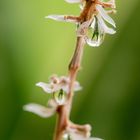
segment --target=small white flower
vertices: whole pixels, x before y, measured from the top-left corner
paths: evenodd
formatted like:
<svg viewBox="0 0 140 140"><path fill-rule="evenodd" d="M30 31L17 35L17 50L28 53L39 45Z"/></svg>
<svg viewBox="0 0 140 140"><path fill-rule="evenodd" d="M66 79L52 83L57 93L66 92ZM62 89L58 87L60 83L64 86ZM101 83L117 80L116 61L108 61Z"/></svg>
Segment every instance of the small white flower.
<svg viewBox="0 0 140 140"><path fill-rule="evenodd" d="M105 34L114 34L117 32L112 28L108 27L105 22L110 23L108 24L112 25L115 29L116 27L114 20L107 14L112 12L114 12L116 7L115 2L115 0L110 0L107 2L102 1L104 0L100 0L94 3L96 8L94 13L92 13L93 15L89 21L81 22L79 18L74 16L60 15L50 15L45 18L48 18L59 21L71 22L79 25L78 28L77 32L77 36L85 36L85 40L88 45L93 47L97 47L101 45L104 40ZM81 11L83 11L85 6L88 1L84 0L65 0L66 2L71 3L79 3ZM92 36L90 36L87 34L85 33L88 32L84 29L86 29L89 28L90 33L92 30ZM106 8L110 8L108 11L104 9Z"/></svg>
<svg viewBox="0 0 140 140"><path fill-rule="evenodd" d="M47 84L43 82L40 82L36 84L36 85L40 87L47 93L52 93L60 91L62 89L65 93L69 93L69 84L70 82L69 77L63 76L59 77L55 75L50 78L50 82ZM75 81L74 84L74 91L78 91L82 89L82 88L79 83L80 82Z"/></svg>
<svg viewBox="0 0 140 140"><path fill-rule="evenodd" d="M88 45L92 47L97 47L101 45L104 40L105 34L114 34L117 32L112 28L108 27L105 22L105 21L112 25L114 27L116 27L114 20L110 17L102 6L98 4L96 4L96 9L98 13L94 16L93 17L90 21L87 21L81 24L78 29L77 32L77 36L85 36L85 40ZM85 34L84 29L85 29L88 28L88 32L89 33Z"/></svg>
<svg viewBox="0 0 140 140"><path fill-rule="evenodd" d="M87 35L86 41L89 46L96 47L100 46L104 40L105 34L114 34L117 32L112 28L108 27L105 23L103 19L100 15L99 13L97 16L95 16L91 25L89 28L93 28L91 29L93 33L92 32L92 37L88 37Z"/></svg>
<svg viewBox="0 0 140 140"><path fill-rule="evenodd" d="M59 105L64 105L66 103L67 95L69 92L70 81L69 77L63 76L59 77L56 75L54 75L50 77L49 82L49 83L40 82L36 84L36 86L41 87L45 92L49 94L53 94L53 98L57 103ZM78 91L82 89L82 88L79 83L80 82L75 81L74 83L74 87L73 89L74 91Z"/></svg>
<svg viewBox="0 0 140 140"><path fill-rule="evenodd" d="M52 100L49 100L49 102L48 107L43 106L35 103L31 103L24 106L23 108L26 112L27 111L31 112L41 117L46 118L50 117L55 114L57 107L57 105L54 100L50 99Z"/></svg>

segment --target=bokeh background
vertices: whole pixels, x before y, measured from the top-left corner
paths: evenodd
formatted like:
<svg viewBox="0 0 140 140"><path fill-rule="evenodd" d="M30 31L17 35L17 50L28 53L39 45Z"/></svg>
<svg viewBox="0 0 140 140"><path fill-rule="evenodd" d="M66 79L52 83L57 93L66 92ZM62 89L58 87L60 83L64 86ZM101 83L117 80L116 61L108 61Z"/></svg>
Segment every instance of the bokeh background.
<svg viewBox="0 0 140 140"><path fill-rule="evenodd" d="M0 140L50 140L52 139L56 116L47 119L43 119L29 112L24 112L22 108L24 104L31 102L39 103L45 106L50 96L46 95L41 89L35 86L35 83L42 81L47 82L50 75L55 73L59 75L63 75L67 74L67 66L74 49L76 40L75 29L75 24L58 22L44 19L45 16L51 14L73 14L78 15L79 11L79 6L66 3L62 0L1 0L0 3ZM140 140L140 26L140 0L128 0L124 1L120 0L116 0L118 13L113 18L115 19L117 26L117 33L113 36L107 35L105 41L101 47L97 48L93 48L86 46L84 54L84 58L82 64L82 69L78 75L78 79L83 87L83 90L75 95L71 118L74 122L82 124L87 123L92 124L93 128L92 134L105 139L106 140Z"/></svg>

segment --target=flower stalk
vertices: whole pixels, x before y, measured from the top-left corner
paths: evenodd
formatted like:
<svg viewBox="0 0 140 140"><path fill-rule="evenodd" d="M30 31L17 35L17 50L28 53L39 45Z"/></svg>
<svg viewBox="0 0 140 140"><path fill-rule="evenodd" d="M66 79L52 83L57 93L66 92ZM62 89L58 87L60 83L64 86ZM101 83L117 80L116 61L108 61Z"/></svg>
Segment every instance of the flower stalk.
<svg viewBox="0 0 140 140"><path fill-rule="evenodd" d="M113 19L107 14L112 13L114 13L116 7L115 2L115 0L111 0L107 2L104 2L100 0L65 0L66 2L71 3L79 3L80 5L81 11L80 16L56 15L50 15L45 18L47 18L59 21L62 21L74 23L77 25L77 30L76 35L77 33L76 47L68 67L68 76L63 76L59 77L56 75L51 76L49 82L50 83L45 84L47 83L41 82L37 83L37 86L41 87L45 92L49 94L53 94L52 100L51 98L48 103L48 107L40 106L42 105L33 104L29 104L24 106L24 109L28 111L32 112L38 115L46 118L51 116L55 113L57 113L57 121L53 140L102 140L94 137L90 137L91 127L89 124L81 125L76 124L72 122L71 123L70 116L74 93L76 91L82 90L81 89L80 83L76 81L78 72L79 71L81 67L81 63L84 50L85 44L87 44L92 47L96 47L100 46L103 42L104 40L105 34L114 34L115 30L114 29L107 26L106 23L107 22L115 28L115 23ZM106 8L111 8L108 10L104 9Z"/></svg>
<svg viewBox="0 0 140 140"><path fill-rule="evenodd" d="M77 39L76 48L72 58L69 65L69 78L70 76L69 91L67 101L67 103L66 104L59 107L57 111L58 115L58 120L55 132L54 139L55 140L61 140L64 132L65 131L67 127L71 126L70 123L69 116L70 118L70 113L72 105L73 95L73 89L75 80L77 76L78 71L80 67L83 53L84 45L85 45L85 41L83 37L77 37ZM75 129L78 129L80 126L80 129L85 129L85 127L84 126L74 125L73 125Z"/></svg>

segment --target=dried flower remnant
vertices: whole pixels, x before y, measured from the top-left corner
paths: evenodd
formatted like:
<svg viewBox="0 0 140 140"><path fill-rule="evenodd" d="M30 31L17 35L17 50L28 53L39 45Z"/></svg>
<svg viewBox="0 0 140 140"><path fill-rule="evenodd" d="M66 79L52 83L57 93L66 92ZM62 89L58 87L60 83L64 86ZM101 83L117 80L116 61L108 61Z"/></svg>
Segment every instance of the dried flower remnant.
<svg viewBox="0 0 140 140"><path fill-rule="evenodd" d="M68 76L61 76L59 77L56 75L51 76L48 83L40 82L35 85L41 87L45 92L45 93L53 95L49 101L47 107L33 103L25 105L24 110L34 113L44 118L50 117L56 113L57 113L58 117L58 121L56 127L54 136L54 140L103 140L95 137L91 137L91 127L89 124L81 125L76 124L70 121L70 114L72 106L72 103L74 92L82 89L80 85L76 80L77 74L79 69L80 69L83 51L86 43L92 47L96 47L100 46L103 42L106 34L114 34L117 32L113 29L117 27L116 26L114 20L108 14L116 12L115 7L116 9L115 0L111 0L107 2L100 0L64 0L69 3L74 4L78 3L80 7L81 11L80 16L66 15L50 15L45 17L48 19L52 19L54 20L74 23L78 26L76 32L77 38L76 47L73 55L69 65L69 71ZM107 26L108 23L112 27Z"/></svg>

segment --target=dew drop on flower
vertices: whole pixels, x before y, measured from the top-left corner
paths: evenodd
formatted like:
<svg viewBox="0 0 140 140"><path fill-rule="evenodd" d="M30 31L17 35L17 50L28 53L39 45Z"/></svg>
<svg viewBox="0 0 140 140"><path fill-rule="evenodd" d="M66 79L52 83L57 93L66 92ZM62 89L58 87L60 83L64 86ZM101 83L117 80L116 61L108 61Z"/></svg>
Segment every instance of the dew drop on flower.
<svg viewBox="0 0 140 140"><path fill-rule="evenodd" d="M62 140L72 140L69 134L67 133L65 133L62 138Z"/></svg>
<svg viewBox="0 0 140 140"><path fill-rule="evenodd" d="M60 90L59 91L54 93L54 98L59 105L63 105L65 103L66 95L66 94L62 89Z"/></svg>
<svg viewBox="0 0 140 140"><path fill-rule="evenodd" d="M101 28L98 22L98 20L96 16L95 17L88 30L87 38L86 41L89 46L96 47L100 46L104 39L104 32Z"/></svg>

